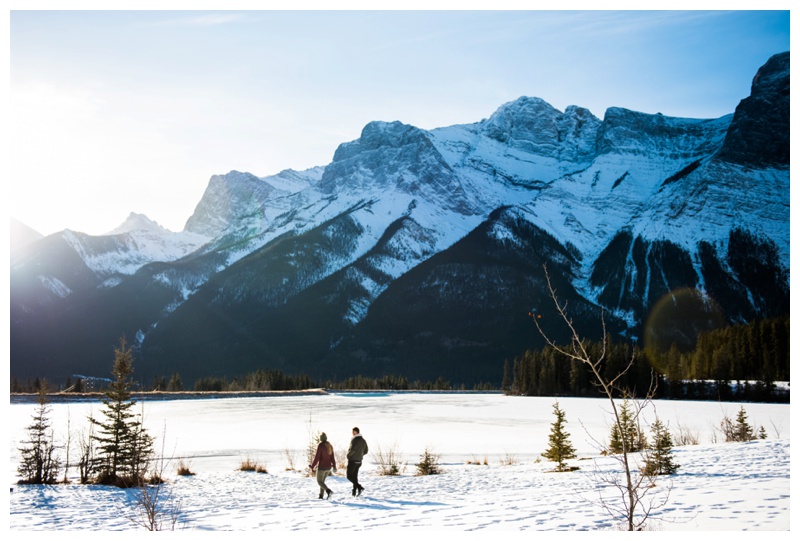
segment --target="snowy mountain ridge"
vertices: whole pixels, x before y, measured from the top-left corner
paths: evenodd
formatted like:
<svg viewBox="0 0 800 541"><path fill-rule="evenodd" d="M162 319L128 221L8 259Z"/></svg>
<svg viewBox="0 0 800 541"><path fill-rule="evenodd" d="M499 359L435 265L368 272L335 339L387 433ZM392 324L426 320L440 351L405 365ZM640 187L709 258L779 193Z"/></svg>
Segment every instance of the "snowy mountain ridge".
<svg viewBox="0 0 800 541"><path fill-rule="evenodd" d="M28 351L27 333L41 327L44 308L68 314L88 296L107 312L109 302L135 303L136 310L105 322L109 340L123 332L138 337L137 348L155 364L193 373L240 371L258 364L330 375L339 366L362 373L389 371L410 354L420 360L407 370L420 374L441 364L456 351L470 358L476 375L492 373L488 365L531 342L528 329L511 314L525 313L542 300L542 264L558 274L561 289L587 318L601 308L616 317L615 332L637 339L650 308L671 289L690 288L718 303L731 323L781 312L788 297L789 246L788 53L774 56L755 76L752 92L732 114L716 119L689 119L610 108L602 120L576 105L561 112L539 98L523 97L503 105L487 119L475 123L425 130L398 122L368 122L358 139L339 145L330 164L303 171L288 170L266 177L235 171L213 177L182 233L172 233L136 213L110 235L95 237L68 231L37 241L12 262L12 320L19 330L19 351ZM451 322L447 309L474 311L474 316ZM321 334L311 340L303 328ZM37 267L36 280L25 273Z"/></svg>

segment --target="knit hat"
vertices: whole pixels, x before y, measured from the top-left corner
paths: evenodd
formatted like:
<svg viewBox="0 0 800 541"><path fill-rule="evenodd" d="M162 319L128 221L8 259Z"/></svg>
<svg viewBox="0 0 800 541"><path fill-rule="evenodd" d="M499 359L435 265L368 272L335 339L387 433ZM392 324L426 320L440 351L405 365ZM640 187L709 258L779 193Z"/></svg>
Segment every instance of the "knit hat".
<svg viewBox="0 0 800 541"><path fill-rule="evenodd" d="M320 442L325 442L327 441L327 437L325 433L323 432L322 432L319 437Z"/></svg>

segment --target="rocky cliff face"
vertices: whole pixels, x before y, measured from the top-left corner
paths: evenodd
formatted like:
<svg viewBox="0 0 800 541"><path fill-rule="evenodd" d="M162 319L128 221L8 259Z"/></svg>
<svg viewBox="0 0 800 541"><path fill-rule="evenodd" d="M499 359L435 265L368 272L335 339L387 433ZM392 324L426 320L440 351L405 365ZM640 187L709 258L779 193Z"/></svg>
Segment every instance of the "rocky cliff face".
<svg viewBox="0 0 800 541"><path fill-rule="evenodd" d="M788 52L773 56L756 74L751 85L751 95L740 102L736 109L734 120L726 136L725 143L719 155L721 159L744 165L785 167L789 167L790 145L790 56Z"/></svg>
<svg viewBox="0 0 800 541"><path fill-rule="evenodd" d="M611 108L601 121L584 108L570 107L562 113L539 98L522 98L501 106L490 118L471 124L424 130L397 122L370 122L357 140L341 144L328 166L260 178L240 171L214 177L183 232L129 231L106 237L89 237L67 232L37 241L12 259L11 285L12 375L64 379L70 374L106 375L118 337L125 333L137 348L137 371L142 379L179 372L186 383L203 376L238 376L258 368L308 374L316 378L401 374L411 379L444 377L457 382L499 381L504 361L541 344L526 315L532 308L545 315L544 326L555 339L567 338L546 311L545 265L583 334L596 338L601 309L614 336L624 340L691 341L693 333L709 326L787 313L789 293L788 53L771 58L754 80L753 91L732 114L716 119L682 119ZM672 324L647 325L656 307L688 290L692 308L676 312Z"/></svg>

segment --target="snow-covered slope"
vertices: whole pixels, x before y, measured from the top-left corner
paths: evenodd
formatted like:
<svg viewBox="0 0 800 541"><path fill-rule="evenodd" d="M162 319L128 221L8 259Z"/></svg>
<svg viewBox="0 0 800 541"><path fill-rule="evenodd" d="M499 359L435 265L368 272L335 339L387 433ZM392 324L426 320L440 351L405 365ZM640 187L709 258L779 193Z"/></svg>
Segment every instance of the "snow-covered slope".
<svg viewBox="0 0 800 541"><path fill-rule="evenodd" d="M103 279L105 287L114 285L125 276L132 275L144 265L154 262L168 262L177 260L197 250L210 239L205 236L189 232L172 233L165 230L145 229L123 229L119 232L97 237L67 230L61 233L64 240L71 245L87 266L99 277Z"/></svg>

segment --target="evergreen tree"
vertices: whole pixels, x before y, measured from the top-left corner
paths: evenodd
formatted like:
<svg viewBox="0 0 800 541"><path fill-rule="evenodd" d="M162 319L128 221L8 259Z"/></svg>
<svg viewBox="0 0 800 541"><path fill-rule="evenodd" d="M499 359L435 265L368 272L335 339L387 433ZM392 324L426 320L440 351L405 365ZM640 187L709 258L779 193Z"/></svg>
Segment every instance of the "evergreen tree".
<svg viewBox="0 0 800 541"><path fill-rule="evenodd" d="M130 387L132 383L130 377L133 372L133 354L124 337L120 339L120 347L115 349L115 360L112 373L115 377L102 398L104 419L88 418L96 430L92 436L96 449L92 470L96 482L124 487L140 485L143 481L148 460L152 452L153 438L144 430L142 417L131 412L137 401L131 399Z"/></svg>
<svg viewBox="0 0 800 541"><path fill-rule="evenodd" d="M167 386L167 381L165 376L154 376L151 386L152 391L162 391L166 390Z"/></svg>
<svg viewBox="0 0 800 541"><path fill-rule="evenodd" d="M612 427L610 438L609 452L613 454L619 454L625 452L629 453L643 450L646 446L646 441L633 420L633 416L630 410L630 402L625 398L620 407L618 421Z"/></svg>
<svg viewBox="0 0 800 541"><path fill-rule="evenodd" d="M549 448L541 455L549 460L557 463L555 471L561 472L574 470L578 468L568 468L565 461L576 457L575 450L570 441L570 434L564 430L565 420L565 413L560 408L557 400L554 404L553 409L556 419L551 426L551 431L549 437Z"/></svg>
<svg viewBox="0 0 800 541"><path fill-rule="evenodd" d="M648 476L665 475L669 475L675 473L680 466L673 462L672 451L673 444L671 435L667 427L660 421L657 417L651 428L653 435L651 450L645 459L643 472Z"/></svg>
<svg viewBox="0 0 800 541"><path fill-rule="evenodd" d="M168 391L183 391L183 386L182 381L178 373L174 372L170 379L167 387Z"/></svg>
<svg viewBox="0 0 800 541"><path fill-rule="evenodd" d="M579 361L575 359L570 359L570 372L569 376L570 382L570 388L573 396L589 396L594 389L594 387L591 381L591 372Z"/></svg>
<svg viewBox="0 0 800 541"><path fill-rule="evenodd" d="M37 401L38 407L35 411L32 423L27 427L28 435L28 440L23 441L24 446L19 449L22 458L17 470L21 478L18 484L55 484L60 466L60 462L55 453L56 448L49 419L50 409L50 404L46 394L47 382L42 382L39 389L39 393Z"/></svg>
<svg viewBox="0 0 800 541"><path fill-rule="evenodd" d="M527 351L523 354L523 358L515 357L513 367L512 394L525 396L527 393L527 389L525 381L526 373L526 366L527 362L525 358L528 353Z"/></svg>
<svg viewBox="0 0 800 541"><path fill-rule="evenodd" d="M726 415L720 423L720 428L725 437L725 442L743 442L750 441L756 438L754 429L747 420L747 415L743 406L741 406L735 422Z"/></svg>
<svg viewBox="0 0 800 541"><path fill-rule="evenodd" d="M423 476L440 474L442 472L439 463L440 456L438 454L434 454L429 448L426 448L420 458L420 462L416 464L417 471L417 475Z"/></svg>
<svg viewBox="0 0 800 541"><path fill-rule="evenodd" d="M735 440L741 442L750 441L756 439L754 428L748 423L746 411L743 406L741 406L738 414L734 428Z"/></svg>

